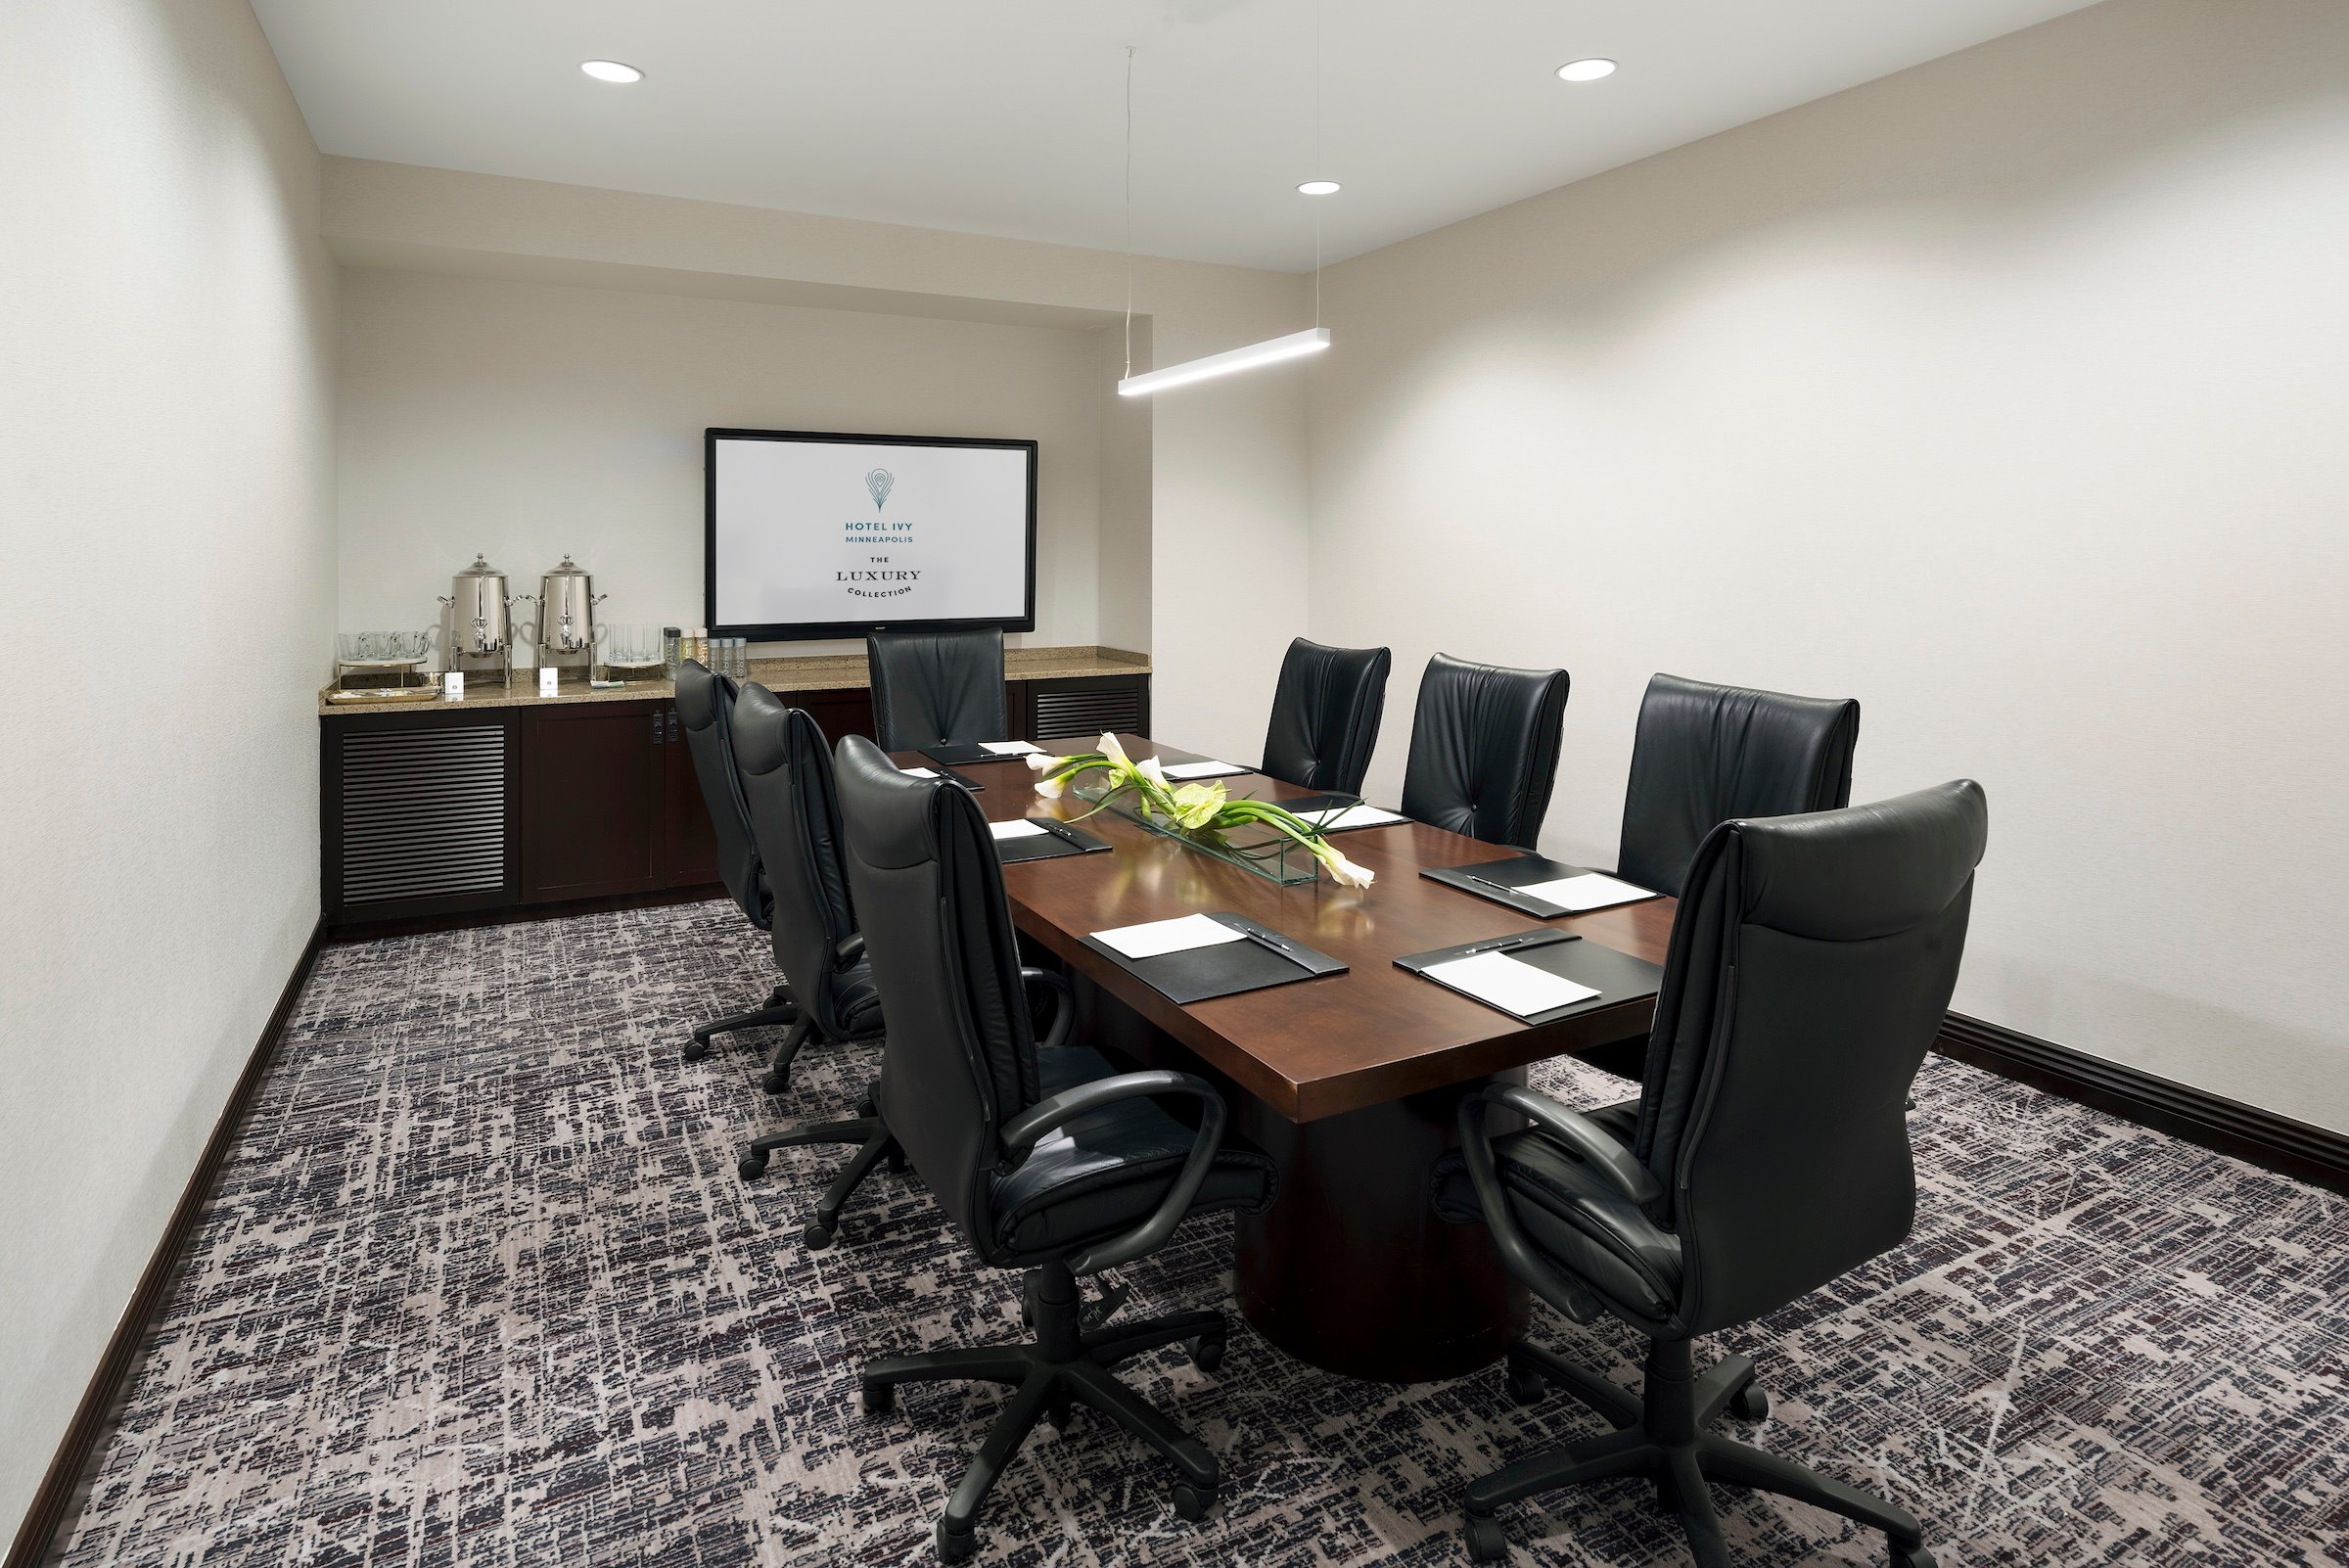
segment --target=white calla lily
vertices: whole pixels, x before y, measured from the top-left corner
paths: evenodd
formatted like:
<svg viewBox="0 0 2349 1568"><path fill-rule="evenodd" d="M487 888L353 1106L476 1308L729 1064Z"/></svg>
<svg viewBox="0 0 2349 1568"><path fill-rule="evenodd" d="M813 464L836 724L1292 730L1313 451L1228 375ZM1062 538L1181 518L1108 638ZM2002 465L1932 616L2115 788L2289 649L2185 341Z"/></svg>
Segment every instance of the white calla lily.
<svg viewBox="0 0 2349 1568"><path fill-rule="evenodd" d="M1037 795L1046 799L1060 799L1065 791L1065 780L1057 777L1040 778L1036 782L1035 790Z"/></svg>
<svg viewBox="0 0 2349 1568"><path fill-rule="evenodd" d="M1098 738L1097 749L1120 770L1131 769L1134 765L1123 749L1115 734L1110 732L1105 732Z"/></svg>

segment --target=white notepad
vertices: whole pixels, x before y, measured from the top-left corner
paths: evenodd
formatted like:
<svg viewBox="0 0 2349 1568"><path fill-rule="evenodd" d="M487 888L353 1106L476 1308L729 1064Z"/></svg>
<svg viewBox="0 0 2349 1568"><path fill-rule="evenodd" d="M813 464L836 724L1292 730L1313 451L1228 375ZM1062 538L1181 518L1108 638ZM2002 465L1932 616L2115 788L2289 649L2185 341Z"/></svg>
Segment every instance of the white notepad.
<svg viewBox="0 0 2349 1568"><path fill-rule="evenodd" d="M936 777L940 776L937 769L924 766L909 766L900 768L901 772L912 776L929 777Z"/></svg>
<svg viewBox="0 0 2349 1568"><path fill-rule="evenodd" d="M990 822L990 830L993 838L998 841L1043 835L1050 831L1037 823L1024 819Z"/></svg>
<svg viewBox="0 0 2349 1568"><path fill-rule="evenodd" d="M1167 778L1178 781L1188 781L1214 777L1244 774L1253 770L1215 759L1195 761L1164 764L1162 770Z"/></svg>
<svg viewBox="0 0 2349 1568"><path fill-rule="evenodd" d="M1244 933L1201 913L1182 917L1095 932L1092 937L1129 958L1138 959L1200 947L1247 940Z"/></svg>
<svg viewBox="0 0 2349 1568"><path fill-rule="evenodd" d="M1558 905L1572 912L1585 912L1655 897L1653 892L1599 873L1591 872L1555 880L1516 886L1511 890L1521 895Z"/></svg>
<svg viewBox="0 0 2349 1568"><path fill-rule="evenodd" d="M1523 1019L1596 996L1599 992L1538 968L1497 950L1428 965L1422 973Z"/></svg>
<svg viewBox="0 0 2349 1568"><path fill-rule="evenodd" d="M1039 748L1025 741L979 742L983 750L995 756L1016 757L1038 752Z"/></svg>
<svg viewBox="0 0 2349 1568"><path fill-rule="evenodd" d="M1329 830L1353 829L1396 824L1411 820L1401 813L1357 803L1327 816L1313 814L1307 818Z"/></svg>

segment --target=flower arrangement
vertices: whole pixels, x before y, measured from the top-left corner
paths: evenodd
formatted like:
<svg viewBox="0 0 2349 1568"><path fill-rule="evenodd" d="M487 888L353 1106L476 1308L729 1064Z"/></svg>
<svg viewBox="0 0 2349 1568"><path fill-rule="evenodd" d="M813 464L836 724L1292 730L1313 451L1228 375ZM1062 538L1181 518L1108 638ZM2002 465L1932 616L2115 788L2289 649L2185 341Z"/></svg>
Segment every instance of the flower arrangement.
<svg viewBox="0 0 2349 1568"><path fill-rule="evenodd" d="M1341 886L1359 888L1370 885L1376 873L1345 857L1320 826L1275 804L1248 797L1230 798L1221 780L1177 785L1167 778L1155 757L1132 762L1113 733L1102 734L1096 751L1063 756L1029 754L1027 764L1037 773L1036 794L1057 800L1078 775L1096 771L1106 774L1107 790L1088 817L1106 807L1120 792L1134 791L1145 814L1163 818L1189 833L1209 833L1257 824L1289 837L1311 853Z"/></svg>

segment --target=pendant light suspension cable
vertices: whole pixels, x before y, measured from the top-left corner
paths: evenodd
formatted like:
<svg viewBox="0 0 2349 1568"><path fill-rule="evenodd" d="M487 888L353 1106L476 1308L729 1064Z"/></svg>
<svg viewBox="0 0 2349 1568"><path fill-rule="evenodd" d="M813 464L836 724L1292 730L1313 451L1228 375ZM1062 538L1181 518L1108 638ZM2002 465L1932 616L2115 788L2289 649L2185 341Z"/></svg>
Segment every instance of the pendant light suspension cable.
<svg viewBox="0 0 2349 1568"><path fill-rule="evenodd" d="M1124 240L1126 282L1125 326L1125 378L1132 377L1132 343L1131 339L1133 276L1131 175L1132 169L1132 88L1134 46L1128 46L1126 52L1124 186Z"/></svg>

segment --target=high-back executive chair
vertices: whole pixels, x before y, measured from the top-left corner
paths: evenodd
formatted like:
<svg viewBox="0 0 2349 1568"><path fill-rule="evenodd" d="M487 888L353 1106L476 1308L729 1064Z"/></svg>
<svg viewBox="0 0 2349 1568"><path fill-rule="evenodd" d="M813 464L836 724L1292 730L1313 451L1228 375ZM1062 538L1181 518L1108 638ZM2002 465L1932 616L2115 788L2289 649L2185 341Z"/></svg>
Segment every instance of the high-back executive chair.
<svg viewBox="0 0 2349 1568"><path fill-rule="evenodd" d="M1299 637L1292 642L1283 661L1272 705L1261 770L1268 776L1313 790L1359 795L1379 732L1392 655L1388 648L1349 649L1323 645Z"/></svg>
<svg viewBox="0 0 2349 1568"><path fill-rule="evenodd" d="M1488 842L1531 851L1535 846L1554 783L1569 678L1565 669L1519 669L1475 664L1438 653L1429 663L1419 688L1401 805L1405 816Z"/></svg>
<svg viewBox="0 0 2349 1568"><path fill-rule="evenodd" d="M1717 824L1730 819L1786 815L1839 808L1848 804L1861 707L1855 699L1818 699L1706 683L1659 673L1650 682L1641 705L1627 793L1617 874L1638 886L1677 896L1696 849Z"/></svg>
<svg viewBox="0 0 2349 1568"><path fill-rule="evenodd" d="M1700 1568L1730 1562L1707 1480L1779 1493L1886 1531L1895 1568L1933 1568L1917 1519L1903 1509L1708 1429L1725 1410L1750 1421L1769 1409L1749 1358L1733 1354L1698 1375L1690 1340L1769 1313L1900 1244L1912 1223L1916 1189L1903 1105L1911 1081L1944 1017L1959 967L1975 869L1986 845L1987 805L1977 784L1961 780L1858 808L1720 824L1705 838L1688 869L1656 1006L1640 1098L1585 1115L1522 1086L1497 1083L1461 1104L1462 1148L1436 1166L1436 1205L1446 1219L1486 1222L1510 1272L1556 1309L1586 1323L1603 1309L1650 1339L1641 1398L1529 1343L1507 1352L1509 1393L1530 1404L1553 1381L1617 1429L1519 1460L1470 1485L1464 1501L1470 1556L1489 1563L1507 1556L1494 1510L1520 1498L1616 1475L1647 1473L1686 1527ZM1530 1129L1494 1138L1484 1123L1488 1105L1523 1115Z"/></svg>
<svg viewBox="0 0 2349 1568"><path fill-rule="evenodd" d="M1181 1517L1199 1519L1213 1502L1220 1475L1213 1455L1110 1372L1119 1361L1180 1341L1203 1370L1220 1364L1226 1337L1221 1314L1202 1311L1135 1323L1114 1323L1115 1292L1092 1314L1082 1312L1078 1278L1156 1251L1186 1217L1217 1210L1259 1212L1271 1200L1274 1169L1262 1153L1224 1140L1225 1103L1202 1078L1167 1070L1119 1074L1093 1049L1065 1042L1072 1013L1061 978L1021 968L994 846L976 801L952 781L904 775L872 744L848 736L838 748L838 774L849 843L848 873L891 1017L878 1094L882 1115L967 1242L989 1266L1023 1269L1030 1343L916 1354L868 1363L860 1375L864 1409L886 1410L904 1382L973 1379L1010 1384L1014 1391L948 1503L936 1535L942 1558L955 1562L976 1549L974 1519L993 1482L1040 1417L1066 1429L1076 1404L1093 1408L1172 1461L1179 1474L1171 1499ZM1025 985L1057 982L1062 992L1048 1038L1035 1040ZM1155 1102L1187 1100L1195 1130Z"/></svg>
<svg viewBox="0 0 2349 1568"><path fill-rule="evenodd" d="M1000 628L868 633L867 649L875 730L883 750L898 751L1008 738L1003 641Z"/></svg>
<svg viewBox="0 0 2349 1568"><path fill-rule="evenodd" d="M763 1084L770 1093L783 1090L793 1057L813 1037L835 1045L871 1041L883 1034L884 1016L843 870L840 817L827 741L809 714L790 708L760 684L745 685L735 705L733 728L746 801L775 899L770 929L775 963L793 982L802 1012ZM738 1170L747 1180L761 1176L773 1149L818 1143L854 1143L858 1151L824 1195L801 1238L812 1250L830 1245L845 1202L878 1162L902 1167L896 1145L869 1095L852 1120L813 1124L753 1140L739 1159Z"/></svg>
<svg viewBox="0 0 2349 1568"><path fill-rule="evenodd" d="M739 783L731 737L731 712L737 693L736 682L689 659L680 665L675 680L675 709L685 734L699 786L714 831L721 879L747 919L760 931L768 930L772 900ZM798 1015L787 985L777 985L761 1008L714 1020L694 1030L681 1054L689 1062L709 1056L713 1036L746 1029L789 1025Z"/></svg>

